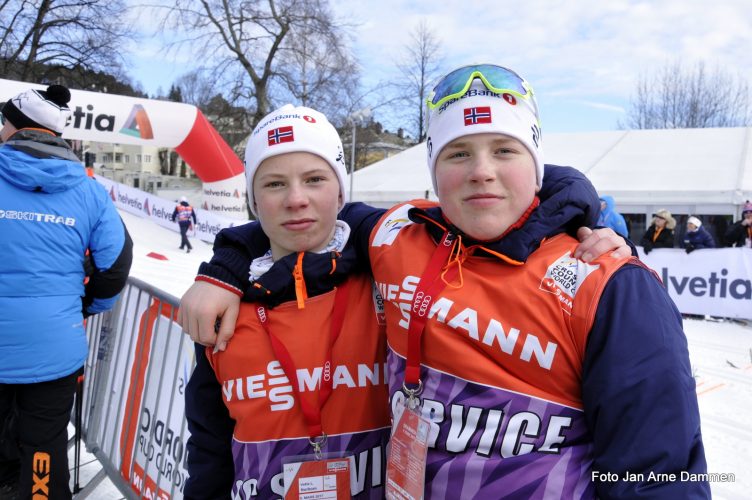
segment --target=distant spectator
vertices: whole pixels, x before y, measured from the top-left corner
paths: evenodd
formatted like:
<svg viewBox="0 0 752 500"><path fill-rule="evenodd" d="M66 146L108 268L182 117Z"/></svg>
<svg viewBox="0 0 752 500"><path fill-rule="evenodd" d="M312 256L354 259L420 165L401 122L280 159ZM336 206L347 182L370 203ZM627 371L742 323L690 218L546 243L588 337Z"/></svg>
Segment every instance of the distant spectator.
<svg viewBox="0 0 752 500"><path fill-rule="evenodd" d="M598 226L608 227L612 229L617 233L625 237L628 237L628 232L627 225L623 216L615 210L615 203L613 197L608 195L600 196L601 210L598 222Z"/></svg>
<svg viewBox="0 0 752 500"><path fill-rule="evenodd" d="M676 226L676 221L668 210L662 208L654 214L652 223L644 235L640 243L644 250L646 255L655 248L674 248L674 229Z"/></svg>
<svg viewBox="0 0 752 500"><path fill-rule="evenodd" d="M192 226L191 219L192 217L194 225L197 221L195 212L185 196L182 196L179 203L175 208L171 218L173 222L177 221L180 229L181 239L180 250L186 248L186 252L189 253L193 249L188 238L187 234Z"/></svg>
<svg viewBox="0 0 752 500"><path fill-rule="evenodd" d="M696 216L690 216L687 221L687 230L682 245L688 254L697 249L711 248L715 248L716 244L711 234L702 226L702 222Z"/></svg>
<svg viewBox="0 0 752 500"><path fill-rule="evenodd" d="M743 206L742 213L742 219L729 227L726 231L724 237L724 241L727 246L736 247L743 247L752 248L752 203L748 199Z"/></svg>

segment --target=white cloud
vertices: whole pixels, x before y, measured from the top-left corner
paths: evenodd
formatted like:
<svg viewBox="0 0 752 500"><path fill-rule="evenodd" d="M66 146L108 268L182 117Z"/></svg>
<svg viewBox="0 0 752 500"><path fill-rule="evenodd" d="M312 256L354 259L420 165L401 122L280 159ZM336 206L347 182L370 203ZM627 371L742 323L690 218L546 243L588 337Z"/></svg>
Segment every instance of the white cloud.
<svg viewBox="0 0 752 500"><path fill-rule="evenodd" d="M611 0L530 0L523 2L448 0L332 0L332 7L339 19L353 25L354 51L363 69L363 80L367 85L399 76L395 63L401 56L412 30L424 18L442 41L445 56L441 67L446 71L460 65L475 62L493 62L509 66L524 75L534 86L539 95L567 97L622 109L641 73L652 72L677 59L688 65L703 60L710 67L718 67L741 75L752 83L752 10L748 0L663 0L659 1ZM147 52L155 52L156 43Z"/></svg>
<svg viewBox="0 0 752 500"><path fill-rule="evenodd" d="M357 47L366 72L394 72L394 60L408 40L408 34L422 14L442 40L446 56L443 67L447 70L462 64L484 61L507 65L524 75L535 87L539 95L594 97L587 105L624 112L624 106L611 104L609 100L627 101L640 74L652 72L677 59L689 65L699 61L741 74L752 83L752 10L747 0L722 0L711 3L702 0L616 1L584 0L573 1L530 0L524 3L454 0L435 2L391 0L370 0L347 4L339 0L334 4L357 5L357 14L368 19L357 31Z"/></svg>

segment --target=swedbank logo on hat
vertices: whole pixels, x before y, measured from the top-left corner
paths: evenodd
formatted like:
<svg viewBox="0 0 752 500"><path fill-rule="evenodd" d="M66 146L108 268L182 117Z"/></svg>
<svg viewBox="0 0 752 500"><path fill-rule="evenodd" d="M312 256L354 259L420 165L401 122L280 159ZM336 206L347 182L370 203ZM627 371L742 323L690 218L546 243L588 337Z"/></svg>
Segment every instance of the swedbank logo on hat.
<svg viewBox="0 0 752 500"><path fill-rule="evenodd" d="M511 94L495 93L485 87L481 79L475 79L466 93L458 98L448 101L431 113L427 134L427 153L428 165L434 189L437 193L435 174L436 159L447 144L462 136L486 133L496 133L506 135L518 140L529 150L535 162L537 185L541 187L543 176L543 154L540 128L534 104L525 99L517 98Z"/></svg>
<svg viewBox="0 0 752 500"><path fill-rule="evenodd" d="M308 107L298 107L288 104L271 113L262 119L252 133L246 146L245 159L245 167L248 197L251 210L255 214L255 201L253 193L253 179L260 164L267 158L282 154L297 152L306 152L318 155L330 164L339 181L341 198L344 204L347 200L347 194L345 188L346 171L342 143L336 130L322 113Z"/></svg>

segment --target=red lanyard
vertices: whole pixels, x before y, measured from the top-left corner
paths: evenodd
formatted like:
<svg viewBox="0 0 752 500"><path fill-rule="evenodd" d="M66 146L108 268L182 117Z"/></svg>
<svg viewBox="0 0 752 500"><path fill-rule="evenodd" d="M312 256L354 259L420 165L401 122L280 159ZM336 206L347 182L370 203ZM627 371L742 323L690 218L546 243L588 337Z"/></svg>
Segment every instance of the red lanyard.
<svg viewBox="0 0 752 500"><path fill-rule="evenodd" d="M410 312L410 321L408 331L408 348L404 383L415 385L420 383L421 340L430 309L435 300L446 286L447 282L452 280L457 274L458 268L454 267L448 271L445 277L440 276L442 267L446 264L451 252L455 236L445 232L440 242L434 251L428 264L416 288Z"/></svg>
<svg viewBox="0 0 752 500"><path fill-rule="evenodd" d="M268 322L268 315L265 306L258 306L256 312L260 322L270 339L274 353L280 363L285 374L293 388L294 393L300 404L309 432L309 438L316 438L323 435L321 416L321 411L332 393L333 387L332 378L333 374L332 357L332 348L341 332L348 298L347 291L347 281L337 287L336 292L330 327L329 343L322 374L317 407L300 394L298 384L295 365L288 350L280 340L271 332Z"/></svg>

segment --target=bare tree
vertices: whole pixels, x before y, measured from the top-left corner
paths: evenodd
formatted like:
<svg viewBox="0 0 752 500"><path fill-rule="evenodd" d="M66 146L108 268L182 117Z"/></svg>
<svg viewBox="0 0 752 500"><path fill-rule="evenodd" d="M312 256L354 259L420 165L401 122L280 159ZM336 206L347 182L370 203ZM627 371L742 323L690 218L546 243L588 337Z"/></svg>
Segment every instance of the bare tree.
<svg viewBox="0 0 752 500"><path fill-rule="evenodd" d="M441 43L425 20L421 20L411 34L411 40L405 47L405 57L397 66L405 78L405 83L398 88L413 111L411 121L414 127L415 136L419 142L424 140L427 126L425 110L425 101L431 89L431 85L440 75L438 62L441 58Z"/></svg>
<svg viewBox="0 0 752 500"><path fill-rule="evenodd" d="M644 74L639 77L635 95L632 99L625 124L620 123L621 127L637 129L696 128L746 126L750 124L749 85L743 78L733 76L719 68L709 73L703 63L698 63L694 68L686 69L678 62L668 64L659 72L652 76Z"/></svg>
<svg viewBox="0 0 752 500"><path fill-rule="evenodd" d="M277 67L280 79L284 84L284 94L288 93L294 102L317 109L327 115L330 121L340 121L345 118L357 97L359 85L359 73L358 68L345 43L345 35L339 30L333 31L318 21L312 13L304 19L301 26L291 32L288 36ZM312 8L310 4L303 8Z"/></svg>
<svg viewBox="0 0 752 500"><path fill-rule="evenodd" d="M253 108L252 123L255 124L272 109L276 91L282 97L287 93L307 102L315 103L322 93L331 92L325 82L330 81L334 71L351 71L355 65L334 64L334 60L340 60L347 54L341 49L344 26L335 20L328 6L328 0L271 0L250 2L239 0L175 0L163 25L164 29L179 28L186 36L173 48L178 48L187 44L192 47L197 58L212 62L211 68L218 84L222 84L224 97L234 105L242 103ZM305 41L303 65L298 58L298 71L292 66L303 43L303 37ZM333 60L325 58L327 49L335 48ZM316 67L320 63L325 63L323 68Z"/></svg>
<svg viewBox="0 0 752 500"><path fill-rule="evenodd" d="M223 97L212 74L204 70L197 69L180 76L176 81L173 87L179 90L184 102L197 106L213 124L215 128L230 146L236 149L241 146L243 141L251 131L251 115L246 108L233 105Z"/></svg>
<svg viewBox="0 0 752 500"><path fill-rule="evenodd" d="M47 80L50 68L59 67L88 71L106 70L111 74L122 73L122 51L113 48L125 46L125 39L133 35L125 14L127 10L124 0L0 0L0 75L27 80Z"/></svg>
<svg viewBox="0 0 752 500"><path fill-rule="evenodd" d="M200 69L196 69L182 75L175 81L175 85L180 89L184 102L195 105L200 108L207 105L213 96L218 92L215 86L215 79L210 76L207 72Z"/></svg>

